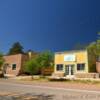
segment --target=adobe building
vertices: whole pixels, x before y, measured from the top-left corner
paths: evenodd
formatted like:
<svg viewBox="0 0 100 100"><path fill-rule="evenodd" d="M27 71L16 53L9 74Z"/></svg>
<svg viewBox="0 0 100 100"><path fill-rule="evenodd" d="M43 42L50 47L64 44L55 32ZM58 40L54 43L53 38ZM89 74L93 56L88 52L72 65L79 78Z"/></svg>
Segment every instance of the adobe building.
<svg viewBox="0 0 100 100"><path fill-rule="evenodd" d="M99 74L100 74L100 60L97 60L96 63L96 69Z"/></svg>
<svg viewBox="0 0 100 100"><path fill-rule="evenodd" d="M3 57L4 59L4 65L3 66L4 70L2 71L4 71L4 75L7 76L16 76L21 74L22 72L23 74L23 67L22 69L24 62L28 60L28 55L22 54L16 54L14 55L8 55Z"/></svg>
<svg viewBox="0 0 100 100"><path fill-rule="evenodd" d="M10 76L8 77L12 76L16 76L22 74L23 74L23 66L25 62L32 58L33 58L38 55L38 53L31 51L29 51L25 54L19 54L11 55L7 55L2 58L4 58L3 71L3 72L5 76Z"/></svg>
<svg viewBox="0 0 100 100"><path fill-rule="evenodd" d="M94 63L92 60L94 59L90 57L92 56L89 55L87 50L74 50L72 51L60 52L56 52L55 55L55 59L54 63L55 61L54 74L55 76L66 77L70 78L71 77L72 77L86 78L91 77L89 78L96 77L96 65L95 67L96 62L94 60ZM91 63L90 61L91 61L93 62Z"/></svg>

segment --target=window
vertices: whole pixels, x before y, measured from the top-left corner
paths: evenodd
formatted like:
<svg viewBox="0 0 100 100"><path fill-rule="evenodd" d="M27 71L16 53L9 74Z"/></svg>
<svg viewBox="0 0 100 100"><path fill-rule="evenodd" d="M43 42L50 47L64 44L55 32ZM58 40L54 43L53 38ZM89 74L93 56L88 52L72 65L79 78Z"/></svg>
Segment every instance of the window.
<svg viewBox="0 0 100 100"><path fill-rule="evenodd" d="M57 72L58 71L63 70L63 64L57 64L56 67Z"/></svg>
<svg viewBox="0 0 100 100"><path fill-rule="evenodd" d="M16 64L12 64L12 70L16 70Z"/></svg>
<svg viewBox="0 0 100 100"><path fill-rule="evenodd" d="M85 64L83 63L81 64L77 64L77 70L82 71L80 70L85 70Z"/></svg>

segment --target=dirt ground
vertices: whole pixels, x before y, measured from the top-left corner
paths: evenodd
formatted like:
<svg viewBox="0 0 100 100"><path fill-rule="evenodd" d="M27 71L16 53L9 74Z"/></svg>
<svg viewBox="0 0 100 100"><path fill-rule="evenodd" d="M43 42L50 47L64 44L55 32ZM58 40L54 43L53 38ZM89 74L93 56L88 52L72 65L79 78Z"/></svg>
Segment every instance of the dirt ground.
<svg viewBox="0 0 100 100"><path fill-rule="evenodd" d="M11 93L4 92L0 93L0 100L51 100L51 96L49 95L45 95L43 94L37 95L30 93L25 94Z"/></svg>
<svg viewBox="0 0 100 100"><path fill-rule="evenodd" d="M34 85L38 86L36 85L41 86L53 87L60 88L73 89L89 90L96 91L100 91L100 82L98 83L93 83L89 82L91 83L87 82L73 82L75 81L71 82L54 82L46 81L48 82L42 81L17 81L18 83L27 84L33 85L36 86Z"/></svg>

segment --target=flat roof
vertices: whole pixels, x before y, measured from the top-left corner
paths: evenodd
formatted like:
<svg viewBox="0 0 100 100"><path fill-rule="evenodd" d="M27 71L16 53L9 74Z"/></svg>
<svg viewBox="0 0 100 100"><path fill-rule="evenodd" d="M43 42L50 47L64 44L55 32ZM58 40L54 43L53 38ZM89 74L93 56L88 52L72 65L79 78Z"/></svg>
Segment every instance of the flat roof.
<svg viewBox="0 0 100 100"><path fill-rule="evenodd" d="M21 55L25 55L27 54L17 53L19 54L14 54L8 55L4 55L4 57L7 56L7 57L10 56L8 57L13 56Z"/></svg>
<svg viewBox="0 0 100 100"><path fill-rule="evenodd" d="M56 52L54 53L57 54L68 53L81 52L86 52L87 50L88 49L84 49L82 50L70 50L66 51Z"/></svg>

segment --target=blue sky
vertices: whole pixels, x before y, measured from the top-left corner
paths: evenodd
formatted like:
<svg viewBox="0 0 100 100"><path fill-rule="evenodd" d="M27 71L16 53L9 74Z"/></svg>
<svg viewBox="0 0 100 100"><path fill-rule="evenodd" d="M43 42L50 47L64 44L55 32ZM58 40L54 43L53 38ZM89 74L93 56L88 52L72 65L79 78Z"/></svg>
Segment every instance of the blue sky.
<svg viewBox="0 0 100 100"><path fill-rule="evenodd" d="M23 45L25 52L29 49L31 49L35 51L51 50L55 52L56 51L62 51L66 50L71 49L78 43L82 44L86 44L96 40L97 36L95 33L100 31L100 9L99 4L100 6L100 0L0 0L0 51L7 53L9 49L14 42L18 41Z"/></svg>

